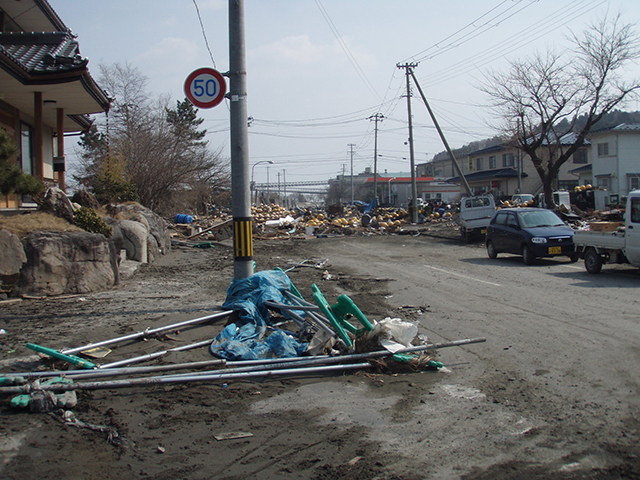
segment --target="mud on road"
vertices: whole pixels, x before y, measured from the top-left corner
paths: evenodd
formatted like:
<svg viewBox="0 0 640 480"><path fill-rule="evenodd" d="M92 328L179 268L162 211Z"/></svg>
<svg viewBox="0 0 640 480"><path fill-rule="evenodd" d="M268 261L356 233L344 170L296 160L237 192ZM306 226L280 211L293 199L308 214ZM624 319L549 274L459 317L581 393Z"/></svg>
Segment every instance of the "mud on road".
<svg viewBox="0 0 640 480"><path fill-rule="evenodd" d="M569 397L565 390L555 393L553 378L542 368L534 369L533 379L523 374L523 362L531 362L508 335L497 329L487 343L437 352L447 367L439 372L385 374L361 372L309 378L142 387L78 392L78 404L73 410L78 420L116 430L122 441L115 445L108 442L106 433L64 425L52 415L12 411L3 397L0 415L0 476L11 479L114 478L185 479L297 478L308 479L386 479L409 480L429 478L499 479L516 478L639 478L638 425L633 421L633 406ZM466 257L469 264L484 262L481 245L461 245L457 240L420 236L362 237L266 241L255 244L257 270L284 268L305 297L310 297L312 284L317 282L331 303L339 293L347 293L369 318L395 317L420 321L422 334L434 341L468 338L496 319L459 314L474 308L439 278L441 266L432 268L428 285L414 279L416 267L442 256ZM72 347L208 315L222 304L233 273L231 247L220 243L211 249L178 248L152 265L144 265L112 291L58 299L32 300L0 306L5 334L0 339L0 357L5 371L20 358L15 368L30 369L35 365L27 342L58 348ZM215 336L225 323L218 322L116 347L103 362L149 353ZM208 348L172 354L153 363L209 360ZM539 268L537 274L560 267L553 262ZM239 433L245 437L217 440L221 435ZM445 311L441 300L451 296L447 304L457 312Z"/></svg>

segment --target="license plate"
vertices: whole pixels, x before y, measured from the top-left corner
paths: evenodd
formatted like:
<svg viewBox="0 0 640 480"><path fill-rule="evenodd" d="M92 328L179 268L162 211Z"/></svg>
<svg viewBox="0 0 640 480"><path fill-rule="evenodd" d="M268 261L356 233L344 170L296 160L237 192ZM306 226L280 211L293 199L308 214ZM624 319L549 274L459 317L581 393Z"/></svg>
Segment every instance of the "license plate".
<svg viewBox="0 0 640 480"><path fill-rule="evenodd" d="M481 229L481 234L484 234L482 235L486 234L487 230L485 229Z"/></svg>
<svg viewBox="0 0 640 480"><path fill-rule="evenodd" d="M561 254L562 252L562 247L556 246L554 247L550 247L548 248L548 252L550 255L557 254Z"/></svg>

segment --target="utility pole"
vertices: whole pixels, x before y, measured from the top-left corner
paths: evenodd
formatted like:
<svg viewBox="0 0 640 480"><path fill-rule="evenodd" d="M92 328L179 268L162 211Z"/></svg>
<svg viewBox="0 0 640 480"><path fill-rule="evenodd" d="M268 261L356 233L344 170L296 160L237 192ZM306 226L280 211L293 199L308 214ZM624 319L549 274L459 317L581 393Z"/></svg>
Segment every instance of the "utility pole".
<svg viewBox="0 0 640 480"><path fill-rule="evenodd" d="M282 198L281 191L281 186L280 177L281 173L279 170L277 173L277 178L278 178L277 182L278 188L278 202L281 203L281 196Z"/></svg>
<svg viewBox="0 0 640 480"><path fill-rule="evenodd" d="M378 122L383 120L384 116L380 113L377 113L368 119L375 121L374 132L374 182L373 182L374 200L377 196L377 150L378 128Z"/></svg>
<svg viewBox="0 0 640 480"><path fill-rule="evenodd" d="M354 180L353 161L354 152L353 148L355 147L355 144L347 144L350 148L351 166L351 202L353 205L354 199Z"/></svg>
<svg viewBox="0 0 640 480"><path fill-rule="evenodd" d="M468 195L473 196L472 191L465 176L462 171L458 162L445 137L425 96L412 70L409 73L412 77L430 115L438 133L446 149L449 154L455 168Z"/></svg>
<svg viewBox="0 0 640 480"><path fill-rule="evenodd" d="M407 101L408 117L409 139L411 174L411 193L413 205L409 207L412 220L412 223L418 223L417 194L417 190L414 153L412 126L411 100L410 83L410 75L412 75L412 69L418 64L412 63L407 63L403 65L398 64L396 68L404 68L406 77Z"/></svg>
<svg viewBox="0 0 640 480"><path fill-rule="evenodd" d="M234 279L242 279L253 275L253 246L248 144L248 128L247 121L248 115L244 23L244 0L229 0L229 62L230 68L228 74L230 85L229 95L230 101L230 141L232 188L232 210L234 230Z"/></svg>
<svg viewBox="0 0 640 480"><path fill-rule="evenodd" d="M270 184L270 174L269 176L270 171L269 167L266 167L267 173L266 171L267 184L266 189L267 193L266 194L267 202L270 203L270 196L271 194L270 189L271 191Z"/></svg>
<svg viewBox="0 0 640 480"><path fill-rule="evenodd" d="M340 184L339 203L343 202L342 201L343 194L344 188L344 181L346 169L346 164L343 164L341 180Z"/></svg>
<svg viewBox="0 0 640 480"><path fill-rule="evenodd" d="M289 208L287 206L287 199L286 180L286 169L283 169L282 174L283 172L283 186L284 192L283 205L285 208Z"/></svg>

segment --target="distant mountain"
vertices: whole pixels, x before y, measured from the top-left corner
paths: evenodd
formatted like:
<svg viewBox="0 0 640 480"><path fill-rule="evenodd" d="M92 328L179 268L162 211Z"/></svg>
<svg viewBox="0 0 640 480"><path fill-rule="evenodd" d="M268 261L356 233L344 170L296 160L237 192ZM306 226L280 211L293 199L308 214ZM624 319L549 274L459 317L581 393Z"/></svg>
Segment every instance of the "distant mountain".
<svg viewBox="0 0 640 480"><path fill-rule="evenodd" d="M461 158L468 155L469 153L503 143L504 139L500 136L496 136L491 138L475 141L465 145L457 149L453 149L453 152L456 158ZM437 153L431 161L444 160L449 158L448 152L445 151Z"/></svg>
<svg viewBox="0 0 640 480"><path fill-rule="evenodd" d="M625 112L618 110L614 110L614 111L602 117L600 121L593 125L591 130L594 131L614 127L623 123L632 124L640 124L640 112ZM587 117L588 116L584 115L577 118L575 131L585 125ZM556 126L561 131L568 131L569 127L569 122L565 119Z"/></svg>

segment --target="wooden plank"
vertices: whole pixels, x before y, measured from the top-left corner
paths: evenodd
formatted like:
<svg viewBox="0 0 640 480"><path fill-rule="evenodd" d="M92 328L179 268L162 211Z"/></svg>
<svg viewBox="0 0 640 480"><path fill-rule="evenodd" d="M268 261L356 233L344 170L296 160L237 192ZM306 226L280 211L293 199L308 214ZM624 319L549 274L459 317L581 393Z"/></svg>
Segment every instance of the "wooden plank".
<svg viewBox="0 0 640 480"><path fill-rule="evenodd" d="M621 222L591 222L589 223L591 231L605 232L616 231L620 227L625 225Z"/></svg>

